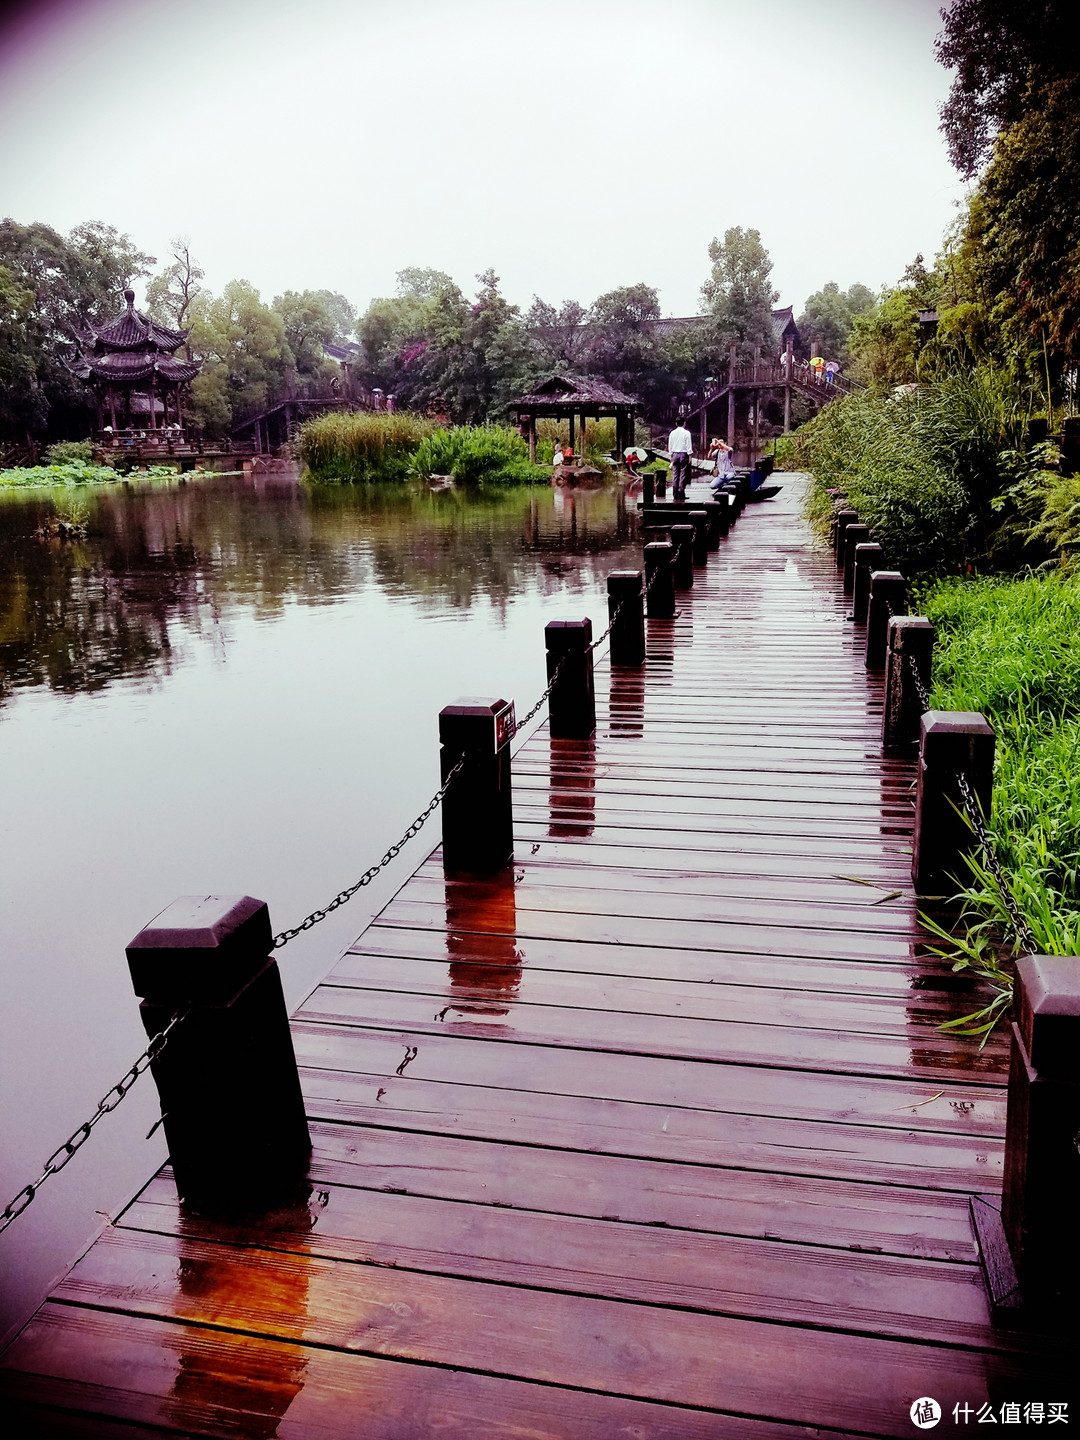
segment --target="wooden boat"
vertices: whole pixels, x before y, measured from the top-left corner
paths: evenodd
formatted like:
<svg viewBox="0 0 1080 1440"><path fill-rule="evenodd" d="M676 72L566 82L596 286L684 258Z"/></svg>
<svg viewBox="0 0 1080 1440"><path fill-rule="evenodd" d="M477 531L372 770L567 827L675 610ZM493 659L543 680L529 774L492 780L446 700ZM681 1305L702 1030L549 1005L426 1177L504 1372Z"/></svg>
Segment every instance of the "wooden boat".
<svg viewBox="0 0 1080 1440"><path fill-rule="evenodd" d="M749 503L753 503L773 498L777 494L782 490L783 485L762 485L748 494L746 498Z"/></svg>

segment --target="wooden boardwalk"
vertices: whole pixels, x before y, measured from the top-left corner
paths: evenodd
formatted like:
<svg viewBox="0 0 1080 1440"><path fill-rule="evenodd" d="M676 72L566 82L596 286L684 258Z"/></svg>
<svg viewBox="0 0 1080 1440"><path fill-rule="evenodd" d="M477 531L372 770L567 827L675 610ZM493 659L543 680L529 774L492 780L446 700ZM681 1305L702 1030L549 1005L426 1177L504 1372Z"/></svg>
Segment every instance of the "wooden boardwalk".
<svg viewBox="0 0 1080 1440"><path fill-rule="evenodd" d="M788 1440L807 1435L910 1436L912 1400L935 1396L953 1433L953 1404L1068 1399L1060 1344L992 1330L969 1218L968 1195L1000 1188L1007 1048L1000 1038L980 1052L936 1027L973 1006L968 981L925 950L909 881L913 764L880 758L880 682L867 674L830 555L813 544L790 484L776 503L748 510L669 621L651 622L645 672L598 672L599 725L594 741L552 741L541 728L516 757L516 865L500 879L445 881L437 850L414 874L298 1012L293 1025L315 1143L309 1201L246 1226L180 1213L165 1169L76 1265L6 1355L0 1385L25 1435L286 1437L375 1440L454 1436L464 1440Z"/></svg>

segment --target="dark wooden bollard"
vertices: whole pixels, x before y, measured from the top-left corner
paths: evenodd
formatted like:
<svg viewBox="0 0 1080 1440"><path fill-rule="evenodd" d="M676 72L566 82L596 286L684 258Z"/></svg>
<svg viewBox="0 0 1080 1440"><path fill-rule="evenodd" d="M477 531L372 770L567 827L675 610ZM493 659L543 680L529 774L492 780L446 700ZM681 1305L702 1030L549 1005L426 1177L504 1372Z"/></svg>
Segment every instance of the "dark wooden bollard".
<svg viewBox="0 0 1080 1440"><path fill-rule="evenodd" d="M452 781L441 803L444 869L453 872L495 874L513 859L513 829L510 746L515 724L513 701L467 697L443 708L439 715L440 759L443 784L458 761L464 760L463 768Z"/></svg>
<svg viewBox="0 0 1080 1440"><path fill-rule="evenodd" d="M272 956L272 932L267 904L247 896L186 896L174 901L134 938L125 951L146 1034L158 1034L178 1010L192 1008L150 1067L159 1092L165 1135L180 1197L205 1207L256 1207L273 1204L303 1179L311 1146L279 970Z"/></svg>
<svg viewBox="0 0 1080 1440"><path fill-rule="evenodd" d="M693 588L693 547L694 527L687 524L678 524L671 527L671 541L673 548L672 576L676 590Z"/></svg>
<svg viewBox="0 0 1080 1440"><path fill-rule="evenodd" d="M687 518L693 527L692 554L692 563L697 566L706 566L708 561L708 541L709 519L707 511L699 508L694 508L689 511Z"/></svg>
<svg viewBox="0 0 1080 1440"><path fill-rule="evenodd" d="M607 579L608 613L611 626L609 655L611 666L638 667L645 662L644 587L641 573L637 571L616 571L609 574Z"/></svg>
<svg viewBox="0 0 1080 1440"><path fill-rule="evenodd" d="M648 543L644 549L644 557L646 588L646 612L649 619L665 619L675 617L676 609L672 569L674 552L672 544L668 541Z"/></svg>
<svg viewBox="0 0 1080 1440"><path fill-rule="evenodd" d="M923 709L911 672L913 664L923 686L929 694L931 688L932 656L935 634L933 624L924 617L901 616L889 620L888 631L882 736L883 746L887 749L903 748L918 742Z"/></svg>
<svg viewBox="0 0 1080 1440"><path fill-rule="evenodd" d="M978 851L978 840L966 817L957 775L963 771L988 823L990 819L995 735L985 717L976 712L926 711L921 718L912 872L916 893L926 895L951 895L964 886L970 874L964 858Z"/></svg>
<svg viewBox="0 0 1080 1440"><path fill-rule="evenodd" d="M1075 957L1034 955L1021 957L1016 964L1012 1057L1009 1081L1001 1219L1024 1303L1029 1309L1075 1313L1077 1286L1080 1282L1080 1232L1075 1221L1080 1200L1080 1154L1077 1137L1080 1132L1080 968ZM999 1306L1008 1297L992 1293Z"/></svg>
<svg viewBox="0 0 1080 1440"><path fill-rule="evenodd" d="M843 567L844 559L844 532L849 524L858 523L858 514L854 509L846 508L837 512L834 522L832 542L836 555L836 567L839 569Z"/></svg>
<svg viewBox="0 0 1080 1440"><path fill-rule="evenodd" d="M843 589L846 594L854 594L855 554L856 546L865 543L870 543L870 528L862 524L849 524L844 533Z"/></svg>
<svg viewBox="0 0 1080 1440"><path fill-rule="evenodd" d="M720 540L728 535L730 526L729 512L730 506L726 495L719 495L713 505L709 507L710 523L709 549L719 549Z"/></svg>
<svg viewBox="0 0 1080 1440"><path fill-rule="evenodd" d="M645 506L653 504L655 499L655 480L653 474L647 473L642 475L642 500Z"/></svg>
<svg viewBox="0 0 1080 1440"><path fill-rule="evenodd" d="M656 471L655 492L656 497L662 498L666 496L667 484L667 471Z"/></svg>
<svg viewBox="0 0 1080 1440"><path fill-rule="evenodd" d="M881 546L875 543L856 545L852 617L857 624L866 624L869 605L871 576L874 571L885 569L884 553Z"/></svg>
<svg viewBox="0 0 1080 1440"><path fill-rule="evenodd" d="M865 653L865 665L867 669L885 669L889 618L906 613L906 580L900 572L876 571L871 573Z"/></svg>
<svg viewBox="0 0 1080 1440"><path fill-rule="evenodd" d="M595 732L596 722L591 619L552 621L545 626L546 665L548 682L554 681L548 704L550 737L554 739L587 738Z"/></svg>

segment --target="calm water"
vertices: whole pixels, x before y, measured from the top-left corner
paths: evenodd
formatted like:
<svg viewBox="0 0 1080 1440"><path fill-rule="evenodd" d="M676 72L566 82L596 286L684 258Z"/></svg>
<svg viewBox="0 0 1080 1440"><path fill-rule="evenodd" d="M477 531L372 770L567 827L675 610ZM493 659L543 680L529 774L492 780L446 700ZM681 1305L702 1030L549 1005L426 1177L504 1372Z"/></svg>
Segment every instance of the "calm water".
<svg viewBox="0 0 1080 1440"><path fill-rule="evenodd" d="M365 870L421 809L438 785L436 718L439 707L462 694L514 697L522 713L544 687L543 624L588 613L603 628L607 571L639 562L621 489L571 495L543 489L471 496L414 489L306 488L288 471L253 480L240 477L109 489L80 496L88 537L73 543L33 537L54 506L44 496L0 492L0 857L4 1002L0 1010L0 1204L39 1172L46 1155L84 1119L145 1043L123 956L125 943L168 902L182 893L241 892L268 900L276 929L295 922ZM161 1137L143 1138L157 1117L154 1084L146 1078L0 1240L5 1292L0 1332L10 1332L165 1156ZM378 882L280 955L289 1003L298 1003L438 839L437 821Z"/></svg>

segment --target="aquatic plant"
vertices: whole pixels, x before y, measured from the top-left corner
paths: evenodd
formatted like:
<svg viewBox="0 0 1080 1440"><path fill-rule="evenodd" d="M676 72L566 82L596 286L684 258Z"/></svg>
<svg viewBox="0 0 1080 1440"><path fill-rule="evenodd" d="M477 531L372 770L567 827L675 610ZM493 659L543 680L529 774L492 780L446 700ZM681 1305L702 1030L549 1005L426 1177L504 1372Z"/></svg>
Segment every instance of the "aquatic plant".
<svg viewBox="0 0 1080 1440"><path fill-rule="evenodd" d="M331 412L308 421L299 431L298 454L313 479L356 482L404 479L413 466L413 457L419 444L438 429L435 421L409 412Z"/></svg>
<svg viewBox="0 0 1080 1440"><path fill-rule="evenodd" d="M15 487L73 485L97 483L114 483L126 477L110 466L92 464L77 459L62 463L4 469L0 471L0 486ZM163 467L152 467L156 472ZM176 473L170 469L167 473Z"/></svg>
<svg viewBox="0 0 1080 1440"><path fill-rule="evenodd" d="M528 483L547 482L551 472L542 465L529 463L527 443L517 432L506 427L486 425L474 427L461 426L435 431L420 444L413 458L414 470L421 476L452 475L458 483Z"/></svg>

